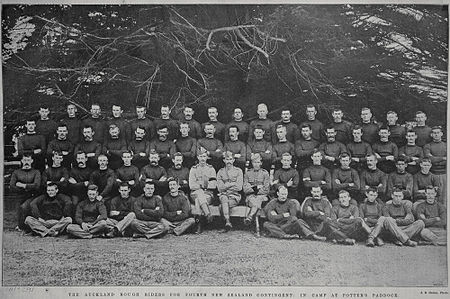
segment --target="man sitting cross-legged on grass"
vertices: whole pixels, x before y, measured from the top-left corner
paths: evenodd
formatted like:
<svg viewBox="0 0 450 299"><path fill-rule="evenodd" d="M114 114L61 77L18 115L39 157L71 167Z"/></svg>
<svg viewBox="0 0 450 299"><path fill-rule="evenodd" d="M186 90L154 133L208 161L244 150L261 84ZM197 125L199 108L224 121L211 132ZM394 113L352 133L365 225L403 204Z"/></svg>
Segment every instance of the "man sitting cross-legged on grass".
<svg viewBox="0 0 450 299"><path fill-rule="evenodd" d="M225 152L223 155L224 159L225 167L219 170L217 174L217 188L219 192L218 196L221 204L221 208L223 215L225 219L225 231L229 231L232 227L230 220L230 208L234 207L238 205L241 198L240 192L243 186L243 174L241 169L233 165L235 160L234 155L230 152Z"/></svg>
<svg viewBox="0 0 450 299"><path fill-rule="evenodd" d="M171 178L168 182L170 192L163 197L163 206L164 208L163 217L161 221L168 233L173 233L178 236L182 234L190 228L195 225L195 221L193 217L189 217L190 211L190 205L188 200L185 194L179 191L179 185L176 179Z"/></svg>
<svg viewBox="0 0 450 299"><path fill-rule="evenodd" d="M25 224L29 226L33 232L37 233L43 237L47 236L56 237L64 231L68 225L72 223L72 218L70 216L72 210L70 197L58 193L58 186L54 183L49 183L46 187L46 194L37 197L30 203L32 214L32 216L28 216L25 220Z"/></svg>
<svg viewBox="0 0 450 299"><path fill-rule="evenodd" d="M387 202L383 209L383 216L392 218L395 221L389 220L389 226L394 227L389 230L389 236L394 238L394 244L400 246L405 245L413 247L417 246L417 242L411 240L414 236L419 235L425 226L424 222L420 220L415 221L412 211L412 203L404 199L403 189L395 188L392 193L392 202Z"/></svg>
<svg viewBox="0 0 450 299"><path fill-rule="evenodd" d="M316 235L305 221L296 217L297 212L297 208L294 200L288 200L288 191L287 187L280 185L277 189L277 198L271 200L264 208L269 220L264 223L264 227L269 233L269 235L275 237L283 239L297 239L300 235L310 239L323 241L327 238Z"/></svg>
<svg viewBox="0 0 450 299"><path fill-rule="evenodd" d="M131 189L127 182L121 182L119 188L119 195L115 197L111 200L111 208L107 222L111 230L106 236L109 237L123 236L127 229L131 223L136 217L135 213L133 211L133 206L136 199L130 195Z"/></svg>
<svg viewBox="0 0 450 299"><path fill-rule="evenodd" d="M425 229L422 229L421 236L424 240L429 242L435 245L447 245L447 237L446 226L447 220L446 209L444 205L437 201L437 192L434 186L427 186L425 191L426 195L426 201L418 205L416 211L417 217L425 223Z"/></svg>
<svg viewBox="0 0 450 299"><path fill-rule="evenodd" d="M364 220L360 217L358 207L350 204L350 200L351 200L349 192L345 190L341 190L338 195L339 197L339 205L332 207L332 214L331 218L336 221L336 225L340 232L344 233L347 238L343 238L339 234L334 237L337 241L349 245L354 245L356 240L366 239L367 235L371 232L371 230Z"/></svg>
<svg viewBox="0 0 450 299"><path fill-rule="evenodd" d="M246 202L250 209L248 214L244 221L248 225L252 222L253 218L257 212L261 209L263 202L267 202L268 198L269 191L270 179L269 172L266 170L261 168L262 164L262 159L259 154L255 154L251 156L252 168L246 171L243 181L243 190L246 195Z"/></svg>
<svg viewBox="0 0 450 299"><path fill-rule="evenodd" d="M378 197L377 189L369 187L365 192L366 198L359 206L359 214L362 219L366 222L368 226L372 228L371 233L370 233L366 242L366 245L370 247L375 247L374 239L378 246L383 246L384 242L379 235L383 228L389 229L390 227L383 222L389 218L382 216L382 212L384 204Z"/></svg>
<svg viewBox="0 0 450 299"><path fill-rule="evenodd" d="M348 239L346 235L340 231L335 222L331 220L332 214L331 205L326 196L322 196L322 188L319 186L313 186L311 189L311 197L306 197L304 202L302 205L302 211L305 220L312 230L314 232L318 235L323 236L330 240L338 240L344 243L346 239ZM353 241L347 240L349 243L353 244Z"/></svg>
<svg viewBox="0 0 450 299"><path fill-rule="evenodd" d="M111 230L107 223L107 211L103 202L98 199L98 187L93 184L88 186L87 196L88 194L88 199L79 203L76 210L75 219L75 224L70 224L66 229L69 234L77 238L90 239L90 238L103 236Z"/></svg>
<svg viewBox="0 0 450 299"><path fill-rule="evenodd" d="M144 194L137 198L134 203L133 208L136 218L131 222L130 227L133 233L133 238L144 237L144 236L148 239L163 235L166 231L163 224L159 223L164 213L164 207L162 202L162 198L158 195L154 195L155 189L155 183L149 180L145 182L144 189Z"/></svg>

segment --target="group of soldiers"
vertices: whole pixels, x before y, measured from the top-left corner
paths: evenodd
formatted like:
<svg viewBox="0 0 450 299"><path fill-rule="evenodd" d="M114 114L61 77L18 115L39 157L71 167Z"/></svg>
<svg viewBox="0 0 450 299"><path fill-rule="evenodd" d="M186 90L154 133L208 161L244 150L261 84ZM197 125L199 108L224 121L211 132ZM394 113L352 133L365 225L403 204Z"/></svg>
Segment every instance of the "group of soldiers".
<svg viewBox="0 0 450 299"><path fill-rule="evenodd" d="M343 119L343 111L338 108L332 111L333 121L326 126L316 118L317 110L312 104L306 107L306 120L299 125L291 121L292 113L287 109L281 110L281 120L274 122L267 117L269 111L265 104L259 104L257 110L258 117L249 124L243 120L243 110L235 107L231 123L219 123L217 107L208 107L208 122L200 124L193 118L194 108L184 107L182 120L172 120L170 107L162 105L160 118L149 120L145 106L136 106L136 118L130 121L123 118L121 105L112 105L112 118L103 119L99 104L91 104L90 115L82 120L77 115L77 107L69 103L66 116L58 122L49 117L49 108L44 106L39 109L40 120L26 120L26 134L18 138L17 147L21 160L21 169L15 170L11 177L10 189L20 195L21 201L18 210L18 230L29 230L42 236L56 236L64 232L79 238L130 236L152 238L168 233L179 235L196 227L197 234L214 219L210 205L218 205L225 223L224 232L231 230L230 210L239 205L248 205L248 212L243 222L250 225L261 210L267 219L263 226L270 236L287 239L306 238L321 241L328 240L345 244L355 244L355 240L365 240L368 246L383 245L383 238L388 238L398 245L416 246L418 240L425 244L446 244L446 143L442 140L443 132L441 126L427 127L425 112L417 111L413 128L398 124L397 112L387 111L385 125L374 122L370 108L361 109L361 124L353 124Z"/></svg>

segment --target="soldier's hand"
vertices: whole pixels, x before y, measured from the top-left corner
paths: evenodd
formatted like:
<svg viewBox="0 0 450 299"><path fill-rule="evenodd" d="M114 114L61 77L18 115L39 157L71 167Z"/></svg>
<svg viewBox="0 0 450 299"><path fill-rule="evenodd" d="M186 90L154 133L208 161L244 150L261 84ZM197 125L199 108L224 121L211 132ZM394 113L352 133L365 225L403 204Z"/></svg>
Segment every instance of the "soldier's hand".
<svg viewBox="0 0 450 299"><path fill-rule="evenodd" d="M35 154L39 154L43 151L40 149L36 149L32 152Z"/></svg>
<svg viewBox="0 0 450 299"><path fill-rule="evenodd" d="M129 181L128 182L129 185L134 185L135 183L135 181L133 180L131 180Z"/></svg>
<svg viewBox="0 0 450 299"><path fill-rule="evenodd" d="M290 213L286 212L287 213L283 213L283 217L287 218L288 217L290 216Z"/></svg>
<svg viewBox="0 0 450 299"><path fill-rule="evenodd" d="M176 213L178 215L179 215L183 212L181 210L177 210Z"/></svg>

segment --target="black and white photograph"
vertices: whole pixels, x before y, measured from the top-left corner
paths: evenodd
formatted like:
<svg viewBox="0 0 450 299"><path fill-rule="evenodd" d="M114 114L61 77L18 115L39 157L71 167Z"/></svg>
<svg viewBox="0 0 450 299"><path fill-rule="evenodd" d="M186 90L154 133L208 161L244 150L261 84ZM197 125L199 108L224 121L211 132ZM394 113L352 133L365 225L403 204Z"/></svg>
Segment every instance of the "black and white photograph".
<svg viewBox="0 0 450 299"><path fill-rule="evenodd" d="M136 297L145 298L225 297L296 298L333 297L326 287L335 289L336 298L448 298L448 221L447 136L449 37L448 3L405 4L211 3L89 3L26 4L1 4L3 161L2 212L2 298ZM108 292L109 287L132 290L128 293Z"/></svg>

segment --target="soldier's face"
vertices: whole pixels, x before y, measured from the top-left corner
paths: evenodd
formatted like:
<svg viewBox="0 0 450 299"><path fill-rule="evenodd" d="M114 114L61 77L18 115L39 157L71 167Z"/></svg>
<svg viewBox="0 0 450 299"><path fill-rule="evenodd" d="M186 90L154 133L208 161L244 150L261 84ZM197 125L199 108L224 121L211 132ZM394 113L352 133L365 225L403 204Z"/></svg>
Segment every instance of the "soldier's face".
<svg viewBox="0 0 450 299"><path fill-rule="evenodd" d="M369 122L372 116L372 114L370 110L362 110L361 113L361 118L363 122Z"/></svg>
<svg viewBox="0 0 450 299"><path fill-rule="evenodd" d="M428 174L430 171L432 164L430 162L426 161L425 161L421 163L420 164L421 172L424 174Z"/></svg>
<svg viewBox="0 0 450 299"><path fill-rule="evenodd" d="M25 124L27 131L28 132L33 132L35 131L36 123L33 121L27 121L26 126Z"/></svg>
<svg viewBox="0 0 450 299"><path fill-rule="evenodd" d="M286 137L286 129L285 127L281 127L276 129L277 138L280 140L284 140Z"/></svg>
<svg viewBox="0 0 450 299"><path fill-rule="evenodd" d="M361 140L362 135L362 131L359 129L357 130L353 130L352 133L353 137L355 142L360 142Z"/></svg>
<svg viewBox="0 0 450 299"><path fill-rule="evenodd" d="M398 191L394 191L392 194L392 200L395 205L399 205L402 201L404 196L403 193L404 192Z"/></svg>
<svg viewBox="0 0 450 299"><path fill-rule="evenodd" d="M54 156L53 154L52 161L53 159L53 164L58 167L60 166L63 160L63 157L61 155L57 154L55 154Z"/></svg>
<svg viewBox="0 0 450 299"><path fill-rule="evenodd" d="M342 157L340 160L341 167L345 169L349 168L350 162L350 157Z"/></svg>
<svg viewBox="0 0 450 299"><path fill-rule="evenodd" d="M288 190L285 188L281 188L277 191L278 201L283 202L285 202L287 200L288 194Z"/></svg>
<svg viewBox="0 0 450 299"><path fill-rule="evenodd" d="M406 169L406 163L403 161L397 161L396 166L398 172L400 173L404 173Z"/></svg>
<svg viewBox="0 0 450 299"><path fill-rule="evenodd" d="M23 157L22 157L21 161L22 165L22 169L31 169L31 164L32 166L33 161L32 157L29 157L25 156Z"/></svg>
<svg viewBox="0 0 450 299"><path fill-rule="evenodd" d="M398 119L397 115L393 113L390 113L389 115L388 113L386 117L388 125L395 125Z"/></svg>
<svg viewBox="0 0 450 299"><path fill-rule="evenodd" d="M283 156L281 160L282 168L287 169L289 169L291 167L292 159L291 157L287 156Z"/></svg>
<svg viewBox="0 0 450 299"><path fill-rule="evenodd" d="M433 141L437 142L441 141L443 134L441 130L439 129L433 129L431 133L431 138L432 136Z"/></svg>
<svg viewBox="0 0 450 299"><path fill-rule="evenodd" d="M132 155L129 153L123 153L122 155L122 159L125 166L130 166L131 164L132 159Z"/></svg>
<svg viewBox="0 0 450 299"><path fill-rule="evenodd" d="M172 160L174 164L174 167L177 169L181 169L182 167L183 160L183 156L175 156Z"/></svg>
<svg viewBox="0 0 450 299"><path fill-rule="evenodd" d="M164 118L168 118L170 115L170 111L169 107L161 107L161 116Z"/></svg>
<svg viewBox="0 0 450 299"><path fill-rule="evenodd" d="M232 157L228 156L224 158L224 161L225 165L233 165L235 159L231 156Z"/></svg>
<svg viewBox="0 0 450 299"><path fill-rule="evenodd" d="M118 138L120 133L120 129L118 127L114 127L114 128L109 129L109 133L112 138Z"/></svg>
<svg viewBox="0 0 450 299"><path fill-rule="evenodd" d="M349 194L347 193L342 193L340 194L339 195L339 201L341 205L342 206L347 207L345 206L349 206L350 198Z"/></svg>
<svg viewBox="0 0 450 299"><path fill-rule="evenodd" d="M190 129L188 125L187 124L183 124L181 125L180 126L180 131L181 135L185 137L188 136Z"/></svg>
<svg viewBox="0 0 450 299"><path fill-rule="evenodd" d="M161 129L157 131L158 137L161 141L165 141L167 139L168 135L168 129L166 128L162 128L164 129Z"/></svg>
<svg viewBox="0 0 450 299"><path fill-rule="evenodd" d="M435 189L426 189L426 202L430 204L433 204L435 202L436 196L437 194Z"/></svg>
<svg viewBox="0 0 450 299"><path fill-rule="evenodd" d="M372 203L375 201L378 196L378 193L374 191L368 191L370 192L366 193L367 200Z"/></svg>
<svg viewBox="0 0 450 299"><path fill-rule="evenodd" d="M192 108L186 107L183 111L184 115L186 120L191 120L193 116L194 112Z"/></svg>
<svg viewBox="0 0 450 299"><path fill-rule="evenodd" d="M333 111L332 114L332 116L335 122L340 122L342 121L343 113L342 111Z"/></svg>
<svg viewBox="0 0 450 299"><path fill-rule="evenodd" d="M40 108L39 110L39 114L42 119L44 119L48 118L49 112L50 112L48 108Z"/></svg>
<svg viewBox="0 0 450 299"><path fill-rule="evenodd" d="M416 132L408 132L406 136L407 142L410 145L414 145L416 141L417 137L418 136L414 133Z"/></svg>
<svg viewBox="0 0 450 299"><path fill-rule="evenodd" d="M77 111L76 106L72 105L68 105L67 108L67 112L69 117L75 117Z"/></svg>
<svg viewBox="0 0 450 299"><path fill-rule="evenodd" d="M218 114L217 109L210 109L212 108L208 109L208 116L211 121L216 121L217 119Z"/></svg>
<svg viewBox="0 0 450 299"><path fill-rule="evenodd" d="M100 169L104 169L107 168L108 162L108 160L106 156L100 156L98 159L98 164Z"/></svg>
<svg viewBox="0 0 450 299"><path fill-rule="evenodd" d="M95 201L98 194L98 191L94 190L88 190L87 192L88 198L91 202Z"/></svg>
<svg viewBox="0 0 450 299"><path fill-rule="evenodd" d="M92 116L96 117L100 116L101 111L100 106L96 105L92 105L91 107L91 111L90 109Z"/></svg>
<svg viewBox="0 0 450 299"><path fill-rule="evenodd" d="M264 131L261 129L255 129L254 131L254 135L256 140L262 140L264 135Z"/></svg>
<svg viewBox="0 0 450 299"><path fill-rule="evenodd" d="M313 198L317 199L321 198L322 193L322 189L319 187L313 187L311 190L311 194Z"/></svg>
<svg viewBox="0 0 450 299"><path fill-rule="evenodd" d="M141 139L142 141L146 133L144 132L146 131L140 128L137 128L135 132L135 134L136 140L140 141Z"/></svg>
<svg viewBox="0 0 450 299"><path fill-rule="evenodd" d="M208 157L207 153L203 153L197 156L197 157L199 161L199 163L206 163Z"/></svg>
<svg viewBox="0 0 450 299"><path fill-rule="evenodd" d="M319 152L315 152L317 153L314 153L311 157L314 165L320 165L322 158L322 154Z"/></svg>
<svg viewBox="0 0 450 299"><path fill-rule="evenodd" d="M262 162L259 158L258 160L252 160L252 163L253 169L257 170L261 169Z"/></svg>
<svg viewBox="0 0 450 299"><path fill-rule="evenodd" d="M57 136L59 140L65 140L67 136L68 132L67 127L63 126L64 127L58 127L57 132L56 131L57 135Z"/></svg>
<svg viewBox="0 0 450 299"><path fill-rule="evenodd" d="M309 139L311 137L312 131L309 127L305 127L301 129L301 133L303 138L305 139Z"/></svg>
<svg viewBox="0 0 450 299"><path fill-rule="evenodd" d="M327 129L326 132L326 136L328 141L330 142L334 142L335 140L336 133L334 129Z"/></svg>
<svg viewBox="0 0 450 299"><path fill-rule="evenodd" d="M114 105L113 107L112 105L112 111L113 117L117 118L121 117L123 111L122 110L120 106L118 106Z"/></svg>
<svg viewBox="0 0 450 299"><path fill-rule="evenodd" d="M86 141L91 141L93 138L94 132L93 134L92 128L86 128L84 129L83 130L83 136Z"/></svg>
<svg viewBox="0 0 450 299"><path fill-rule="evenodd" d="M285 122L289 122L291 118L291 114L289 110L285 110L287 111L282 111L281 115L281 119Z"/></svg>
<svg viewBox="0 0 450 299"><path fill-rule="evenodd" d="M389 140L390 132L388 130L384 130L384 129L379 131L380 141L385 142L386 142Z"/></svg>
<svg viewBox="0 0 450 299"><path fill-rule="evenodd" d="M144 188L143 190L146 197L150 197L153 196L153 195L155 191L155 186L152 184L145 184Z"/></svg>
<svg viewBox="0 0 450 299"><path fill-rule="evenodd" d="M239 133L236 128L230 128L229 131L229 135L231 140L236 140L238 139L238 135Z"/></svg>
<svg viewBox="0 0 450 299"><path fill-rule="evenodd" d="M204 129L206 136L210 137L214 136L215 131L215 127L212 125L206 125Z"/></svg>
<svg viewBox="0 0 450 299"><path fill-rule="evenodd" d="M259 117L259 118L263 119L267 117L268 111L267 107L264 105L259 105L257 109L257 113Z"/></svg>
<svg viewBox="0 0 450 299"><path fill-rule="evenodd" d="M128 198L130 193L130 188L127 186L120 186L119 191L121 197L124 198Z"/></svg>
<svg viewBox="0 0 450 299"><path fill-rule="evenodd" d="M84 153L82 154L77 154L76 159L77 165L82 168L86 167L87 158L85 154Z"/></svg>
<svg viewBox="0 0 450 299"><path fill-rule="evenodd" d="M159 161L159 155L157 154L150 154L149 157L150 164L154 166L157 166Z"/></svg>
<svg viewBox="0 0 450 299"><path fill-rule="evenodd" d="M48 196L52 198L56 196L58 191L58 188L55 186L47 186L46 193L47 191Z"/></svg>
<svg viewBox="0 0 450 299"><path fill-rule="evenodd" d="M243 116L243 114L241 110L242 109L235 109L233 115L234 119L238 121L242 120Z"/></svg>
<svg viewBox="0 0 450 299"><path fill-rule="evenodd" d="M367 156L366 163L367 161L367 166L371 169L375 169L377 164L377 161L374 156L369 156L368 158Z"/></svg>
<svg viewBox="0 0 450 299"><path fill-rule="evenodd" d="M307 108L306 113L309 120L314 120L315 118L315 116L317 112L315 108Z"/></svg>
<svg viewBox="0 0 450 299"><path fill-rule="evenodd" d="M136 110L136 114L138 119L142 119L145 118L146 110L144 107L137 107Z"/></svg>
<svg viewBox="0 0 450 299"><path fill-rule="evenodd" d="M178 183L175 181L170 181L169 184L169 189L171 193L177 193L179 188Z"/></svg>
<svg viewBox="0 0 450 299"><path fill-rule="evenodd" d="M417 124L423 126L425 123L427 119L426 115L424 113L420 113L416 115L416 120Z"/></svg>

